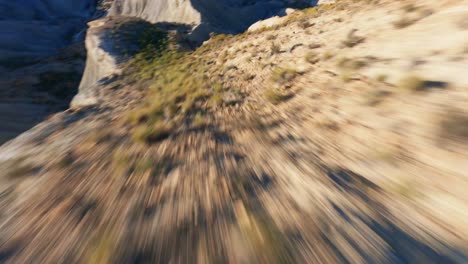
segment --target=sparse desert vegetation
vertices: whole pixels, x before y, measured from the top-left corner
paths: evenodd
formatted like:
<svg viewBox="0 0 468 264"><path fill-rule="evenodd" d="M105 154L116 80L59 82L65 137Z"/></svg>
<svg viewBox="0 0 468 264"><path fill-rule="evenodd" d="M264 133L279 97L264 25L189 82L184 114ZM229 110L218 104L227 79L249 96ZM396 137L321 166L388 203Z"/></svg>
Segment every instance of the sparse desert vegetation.
<svg viewBox="0 0 468 264"><path fill-rule="evenodd" d="M278 45L274 43L272 43L270 47L270 50L272 55L276 54L281 53L281 47Z"/></svg>
<svg viewBox="0 0 468 264"><path fill-rule="evenodd" d="M298 72L295 70L290 68L278 67L272 72L272 76L271 77L273 81L279 84L285 84L292 81L296 76L297 78Z"/></svg>
<svg viewBox="0 0 468 264"><path fill-rule="evenodd" d="M400 80L399 85L399 86L402 90L415 92L416 91L421 91L425 89L426 87L425 81L419 77L415 75L409 75Z"/></svg>
<svg viewBox="0 0 468 264"><path fill-rule="evenodd" d="M320 60L317 54L313 52L309 52L308 54L307 52L305 59L308 63L313 64L317 63Z"/></svg>
<svg viewBox="0 0 468 264"><path fill-rule="evenodd" d="M276 89L274 89L272 88L265 91L265 96L267 100L273 104L278 104L288 99L289 97L290 96L281 91Z"/></svg>
<svg viewBox="0 0 468 264"><path fill-rule="evenodd" d="M159 20L156 12L146 13L149 5L116 7L111 16L90 23L87 36L88 60L85 82L96 79L78 92L84 102L52 115L36 127L0 148L0 262L13 263L401 263L464 263L468 260L465 218L466 163L468 152L467 78L462 74L468 60L462 53L465 44L460 42L468 33L458 24L465 9L461 1L429 1L343 0L306 8L303 1L208 1L192 6L183 1L168 4L166 8L182 7L185 12L170 12L171 17L183 16L184 23L157 22L153 24L118 13L141 8L141 18ZM5 86L14 88L0 91L0 112L10 113L23 87L41 82L51 89L37 94L38 99L45 101L72 77L65 74L73 72L59 64L30 76L17 69ZM281 8L279 15L252 25L242 25L251 13L257 14L266 3L279 7L282 3L297 10ZM0 73L12 71L11 67L0 67ZM211 14L207 6L216 8L219 14ZM200 10L208 11L197 21ZM399 18L410 19L394 25Z"/></svg>
<svg viewBox="0 0 468 264"><path fill-rule="evenodd" d="M356 46L364 42L365 41L365 37L360 36L356 35L356 29L352 29L352 30L348 32L346 39L342 41L342 45L345 47L351 48Z"/></svg>

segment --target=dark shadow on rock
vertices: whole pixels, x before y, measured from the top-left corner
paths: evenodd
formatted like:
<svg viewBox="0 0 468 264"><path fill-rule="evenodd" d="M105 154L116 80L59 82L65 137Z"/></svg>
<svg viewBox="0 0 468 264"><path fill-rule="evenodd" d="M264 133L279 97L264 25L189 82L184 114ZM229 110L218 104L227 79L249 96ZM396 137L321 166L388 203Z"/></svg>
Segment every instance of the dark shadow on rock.
<svg viewBox="0 0 468 264"><path fill-rule="evenodd" d="M177 23L162 22L154 23L154 24L138 18L131 18L123 17L121 18L114 18L114 25L110 28L106 28L102 35L103 41L100 43L99 48L107 52L115 59L118 64L124 63L135 56L145 48L143 45L155 45L153 46L163 45L163 41L170 36L166 33L169 31L177 32L175 33L180 36L188 34L191 29L189 25ZM175 40L179 42L181 48L185 48L187 45L182 44L192 44L183 42L183 37ZM111 77L107 77L106 79L101 80L101 84L108 84Z"/></svg>
<svg viewBox="0 0 468 264"><path fill-rule="evenodd" d="M389 221L385 221L384 223L378 223L372 220L366 224L383 239L390 247L390 249L387 253L387 259L390 260L389 263L442 263L446 264L455 263L468 263L468 256L446 246L442 246L442 250L440 251L431 247L428 245L416 239Z"/></svg>
<svg viewBox="0 0 468 264"><path fill-rule="evenodd" d="M368 187L374 189L379 189L379 187L364 177L349 170L341 169L340 168L336 169L324 168L327 175L337 186L346 190L347 192L351 188L359 187L360 184L364 187Z"/></svg>
<svg viewBox="0 0 468 264"><path fill-rule="evenodd" d="M437 81L424 81L424 87L429 88L437 88L442 89L447 88L449 84L447 82Z"/></svg>
<svg viewBox="0 0 468 264"><path fill-rule="evenodd" d="M0 244L0 263L5 263L10 260L19 252L20 252L23 247L24 242L18 241L9 241L3 244Z"/></svg>
<svg viewBox="0 0 468 264"><path fill-rule="evenodd" d="M272 1L268 0L250 1L217 1L216 4L203 0L191 0L192 5L201 15L201 24L195 28L191 35L193 39L202 41L208 39L211 32L217 33L236 34L243 32L250 26L258 21L266 19L275 16L282 16L286 15L285 8L290 8L301 9L314 6L319 2L317 0L311 1Z"/></svg>

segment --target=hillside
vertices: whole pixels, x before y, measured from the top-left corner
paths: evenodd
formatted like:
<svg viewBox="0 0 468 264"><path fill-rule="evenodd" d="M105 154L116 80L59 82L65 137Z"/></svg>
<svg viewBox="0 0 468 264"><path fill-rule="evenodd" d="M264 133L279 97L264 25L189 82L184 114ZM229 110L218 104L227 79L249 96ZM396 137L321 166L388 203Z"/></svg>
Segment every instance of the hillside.
<svg viewBox="0 0 468 264"><path fill-rule="evenodd" d="M83 78L70 109L56 114L0 147L0 263L464 263L468 262L468 198L468 108L468 3L463 0L426 1L348 0L302 9L255 23L245 32L233 35L214 34L199 47L192 37L196 27L189 21L162 21L147 17L144 10L126 9L116 10L116 5L131 1L115 1L109 16L90 22L86 38L87 60ZM249 28L246 22L238 28L224 25L221 32L230 33ZM204 21L198 19L192 23L216 25L217 14Z"/></svg>

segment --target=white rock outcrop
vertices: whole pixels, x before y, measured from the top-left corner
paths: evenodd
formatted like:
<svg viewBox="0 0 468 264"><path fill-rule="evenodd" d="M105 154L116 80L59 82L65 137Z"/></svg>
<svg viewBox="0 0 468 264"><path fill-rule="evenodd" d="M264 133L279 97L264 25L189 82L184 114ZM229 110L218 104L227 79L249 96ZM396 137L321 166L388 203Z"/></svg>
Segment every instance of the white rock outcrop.
<svg viewBox="0 0 468 264"><path fill-rule="evenodd" d="M72 101L71 107L76 108L99 103L99 93L101 80L120 73L117 53L113 48L114 42L109 36L109 28L115 21L129 17L136 17L152 23L172 23L188 25L192 29L187 37L194 42L201 43L208 38L211 32L235 33L246 29L258 20L270 17L275 14L284 15L294 10L286 8L292 6L313 4L314 1L260 0L255 1L233 0L115 0L112 5L107 18L91 22L86 37L87 65L79 88L79 92Z"/></svg>
<svg viewBox="0 0 468 264"><path fill-rule="evenodd" d="M86 66L79 88L79 93L76 95L71 103L71 107L76 107L90 105L98 103L98 83L101 78L115 74L119 74L121 70L119 70L116 56L112 55L111 53L113 49L109 36L109 32L106 28L106 24L111 19L107 18L103 19L97 20L88 23L89 28L87 32L85 44L87 52Z"/></svg>
<svg viewBox="0 0 468 264"><path fill-rule="evenodd" d="M317 4L320 5L324 4L328 4L336 2L336 0L319 0Z"/></svg>

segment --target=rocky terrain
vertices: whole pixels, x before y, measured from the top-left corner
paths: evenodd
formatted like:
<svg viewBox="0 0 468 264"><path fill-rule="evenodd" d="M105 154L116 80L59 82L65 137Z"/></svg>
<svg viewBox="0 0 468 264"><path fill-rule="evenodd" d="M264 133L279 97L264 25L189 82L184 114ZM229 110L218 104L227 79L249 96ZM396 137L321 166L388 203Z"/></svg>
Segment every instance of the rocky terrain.
<svg viewBox="0 0 468 264"><path fill-rule="evenodd" d="M211 32L224 33L238 33L244 30L250 25L259 20L278 14L285 14L285 8L290 7L298 7L311 6L315 5L318 1L304 0L285 0L281 1L273 0L242 1L236 0L183 0L179 1L163 0L158 1L150 0L116 0L113 5L110 11L110 15L120 15L138 17L151 22L164 22L181 23L193 26L193 30L190 34L189 38L196 42L205 41Z"/></svg>
<svg viewBox="0 0 468 264"><path fill-rule="evenodd" d="M241 25L230 24L229 14L220 24L221 14L215 10L249 10L249 6L268 5L276 1L220 1L204 9L194 1L120 1L115 0L109 16L90 22L86 38L87 57L86 70L70 109L53 115L43 122L0 147L0 262L9 263L467 263L468 175L468 76L468 4L463 0L426 1L344 0L303 9L302 3L286 3L299 9L278 12L278 16L254 23L258 19L276 14L260 15ZM199 25L220 26L226 32L247 31L234 35L214 34L199 47L192 37ZM70 79L65 77L51 83L60 85Z"/></svg>

